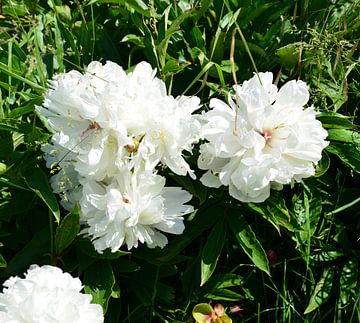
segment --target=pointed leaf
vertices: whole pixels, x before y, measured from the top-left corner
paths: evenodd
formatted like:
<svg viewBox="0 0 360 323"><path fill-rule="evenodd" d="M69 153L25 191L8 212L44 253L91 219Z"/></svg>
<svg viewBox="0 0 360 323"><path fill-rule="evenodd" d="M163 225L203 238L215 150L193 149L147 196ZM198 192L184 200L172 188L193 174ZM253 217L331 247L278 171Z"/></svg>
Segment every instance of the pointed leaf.
<svg viewBox="0 0 360 323"><path fill-rule="evenodd" d="M49 184L48 180L44 172L36 165L35 167L24 174L24 179L29 188L35 192L46 204L49 208L53 214L58 224L60 221L60 210L56 199Z"/></svg>
<svg viewBox="0 0 360 323"><path fill-rule="evenodd" d="M327 128L352 129L354 126L349 117L347 117L338 113L330 112L322 112L317 115L317 119L321 121L324 128Z"/></svg>
<svg viewBox="0 0 360 323"><path fill-rule="evenodd" d="M328 268L324 269L323 273L321 278L317 284L313 293L310 299L310 301L304 313L305 314L307 314L313 311L326 301L330 294L331 289L335 270L334 270L333 266L332 268Z"/></svg>
<svg viewBox="0 0 360 323"><path fill-rule="evenodd" d="M224 220L222 219L219 223L214 226L208 238L203 250L201 258L201 286L210 278L214 271L219 257L221 253L225 241L226 233L226 225Z"/></svg>
<svg viewBox="0 0 360 323"><path fill-rule="evenodd" d="M79 216L79 211L77 207L75 207L72 212L67 215L61 222L59 226L57 227L55 237L55 249L57 254L60 254L70 245L77 235L80 229Z"/></svg>
<svg viewBox="0 0 360 323"><path fill-rule="evenodd" d="M242 215L233 213L228 217L228 221L229 225L235 236L240 245L244 251L250 258L255 265L260 269L268 274L269 274L269 265L267 257L265 252L260 243L257 239L253 231Z"/></svg>
<svg viewBox="0 0 360 323"><path fill-rule="evenodd" d="M342 162L349 166L355 171L359 173L360 173L360 152L355 145L340 143L338 143L332 142L326 149L328 152L337 156L342 160Z"/></svg>
<svg viewBox="0 0 360 323"><path fill-rule="evenodd" d="M44 255L49 255L50 251L50 231L45 227L42 231L36 232L32 239L9 261L7 267L1 274L2 277L7 277L7 276L23 274L24 271L32 264L42 262Z"/></svg>
<svg viewBox="0 0 360 323"><path fill-rule="evenodd" d="M84 275L84 290L86 294L91 294L93 298L92 303L100 304L103 308L103 312L106 312L109 300L113 291L113 287L115 283L115 279L111 265L108 261L98 261L87 269Z"/></svg>
<svg viewBox="0 0 360 323"><path fill-rule="evenodd" d="M209 209L204 212L200 212L196 213L195 217L191 222L185 223L186 228L182 235L171 240L167 247L163 249L163 256L159 257L158 256L158 260L165 262L169 261L179 254L184 248L188 245L198 236L204 231L211 227L216 221L220 215L224 213L223 209L216 207L212 207L214 208Z"/></svg>
<svg viewBox="0 0 360 323"><path fill-rule="evenodd" d="M332 140L339 141L343 142L352 143L359 145L360 143L360 134L359 132L346 129L327 129L328 135L327 139Z"/></svg>

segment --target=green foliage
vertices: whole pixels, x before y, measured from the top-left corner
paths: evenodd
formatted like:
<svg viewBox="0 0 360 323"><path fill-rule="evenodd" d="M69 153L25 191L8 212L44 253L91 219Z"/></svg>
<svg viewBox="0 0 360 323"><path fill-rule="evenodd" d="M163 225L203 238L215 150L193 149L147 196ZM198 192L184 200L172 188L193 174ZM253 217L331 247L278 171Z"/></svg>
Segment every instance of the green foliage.
<svg viewBox="0 0 360 323"><path fill-rule="evenodd" d="M82 278L85 292L92 294L94 302L101 304L106 313L104 322L191 322L193 316L200 321L199 315L213 313L214 309L209 303L219 301L227 308L237 304L242 310L238 313L227 312L234 322L326 322L330 321L355 322L360 320L359 250L360 230L359 196L360 150L359 119L360 73L359 48L360 26L359 20L360 2L347 0L336 1L202 0L156 0L18 1L0 1L0 189L0 275L3 281L13 275L20 275L32 264L54 264ZM82 71L91 60L113 60L128 70L144 59L157 68L158 76L165 81L171 94L199 95L206 110L211 97L224 99L234 82L231 66L232 42L234 46L234 62L238 84L257 71L273 71L279 86L288 80L300 78L308 83L311 94L311 102L318 110L318 118L327 130L330 143L316 171L316 176L272 194L271 198L262 204L242 203L230 198L225 189L206 189L196 181L178 177L165 170L168 180L174 185L182 186L196 197L192 201L196 211L185 219L185 234L169 238L169 244L163 249L148 249L142 246L135 250L97 253L89 239L79 234L81 227L77 210L67 213L60 207L48 181L51 172L45 167L40 147L49 140L48 131L34 112L36 105L40 105L48 80L58 73L75 69ZM190 155L188 160L195 170L196 160Z"/></svg>

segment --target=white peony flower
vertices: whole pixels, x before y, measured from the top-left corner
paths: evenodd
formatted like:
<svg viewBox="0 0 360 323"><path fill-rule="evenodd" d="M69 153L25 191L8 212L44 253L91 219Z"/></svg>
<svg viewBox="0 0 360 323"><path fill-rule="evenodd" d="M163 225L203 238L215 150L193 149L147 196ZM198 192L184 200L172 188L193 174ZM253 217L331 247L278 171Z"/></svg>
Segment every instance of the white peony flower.
<svg viewBox="0 0 360 323"><path fill-rule="evenodd" d="M244 82L242 86L234 86L235 92L235 99L228 98L230 106L217 99L211 99L210 104L211 110L203 115L204 125L202 131L203 137L209 141L200 147L200 155L198 161L199 168L209 171L200 178L203 184L210 187L229 186L229 193L238 200L246 202L262 202L270 196L270 187L281 188L281 184L287 184L314 175L314 167L321 158L321 151L329 144L325 140L327 133L322 127L321 123L315 119L315 111L312 106L304 110L304 105L308 102L309 96L306 84L301 81L291 81L287 83L278 91L276 86L272 82L273 74L268 72L255 75L250 80Z"/></svg>
<svg viewBox="0 0 360 323"><path fill-rule="evenodd" d="M96 250L100 253L107 248L111 248L112 252L116 251L125 243L128 249L138 246L138 242L145 243L150 247L164 247L167 243L167 238L162 232L180 234L184 231L183 216L193 211L193 206L183 204L192 198L191 194L177 187L165 187L165 178L147 171L133 173L127 169L119 174L107 185L95 181L83 180L83 194L80 201L81 213L81 221L88 226L83 232L91 236Z"/></svg>
<svg viewBox="0 0 360 323"><path fill-rule="evenodd" d="M53 133L51 144L44 146L45 158L48 167L58 171L50 180L54 192L60 194L62 206L70 211L79 201L81 205L80 218L87 227L84 231L92 237L96 248L100 252L108 247L115 251L125 244L130 248L138 246L138 241L152 247L157 246L163 247L168 241L160 231L177 234L184 230L182 216L192 211L192 207L183 204L191 199L191 195L178 188L164 188L165 181L161 176L154 175L156 167L160 164L167 166L176 174L196 177L183 156L184 151L191 153L193 144L200 139L201 124L198 116L192 113L199 108L199 97L183 97L175 98L167 94L165 82L155 77L156 71L147 63L143 62L137 65L132 72L126 74L121 67L109 61L104 65L98 62L92 62L83 74L74 71L57 76L50 84L50 89L46 92L43 107L37 107L37 111Z"/></svg>
<svg viewBox="0 0 360 323"><path fill-rule="evenodd" d="M25 278L11 277L5 282L3 291L0 295L0 322L8 323L100 323L104 321L101 305L96 304L91 304L91 295L81 293L82 286L81 281L77 278L73 278L69 273L63 273L61 269L51 266L42 266L32 265L25 275Z"/></svg>
<svg viewBox="0 0 360 323"><path fill-rule="evenodd" d="M138 64L132 72L126 75L120 66L109 61L104 65L98 62L92 62L88 67L84 75L73 71L59 76L50 82L50 90L46 91L43 107L37 107L37 111L51 130L55 132L52 138L53 146L59 151L58 157L73 153L77 156L73 161L79 174L100 181L117 173L124 164L131 161L134 165L141 164L145 161L148 169L152 169L160 162L166 165L177 174L184 175L188 173L194 178L193 173L182 155L183 151L191 152L193 144L199 139L200 131L200 121L192 113L199 108L199 97L180 97L176 99L166 93L165 83L159 79L155 77L155 72L148 63L143 62Z"/></svg>

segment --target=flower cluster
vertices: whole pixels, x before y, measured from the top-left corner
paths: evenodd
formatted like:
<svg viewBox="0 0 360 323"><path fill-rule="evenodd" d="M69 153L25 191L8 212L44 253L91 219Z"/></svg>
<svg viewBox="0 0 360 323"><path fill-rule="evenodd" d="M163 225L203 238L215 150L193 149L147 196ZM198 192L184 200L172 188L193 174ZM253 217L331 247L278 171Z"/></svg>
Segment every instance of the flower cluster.
<svg viewBox="0 0 360 323"><path fill-rule="evenodd" d="M255 74L249 81L245 81L242 86L234 86L235 93L234 98L229 97L229 105L217 99L211 99L210 104L211 111L204 113L202 133L207 142L201 145L198 163L199 168L207 171L201 179L203 184L210 187L228 186L230 195L243 202L262 202L270 196L270 188L281 189L283 184L287 184L314 175L315 171L314 167L321 158L321 152L328 144L325 140L327 133L322 127L321 123L315 119L315 112L313 107L303 108L310 98L306 84L301 81L290 81L278 90L276 86L272 84L273 78L272 72Z"/></svg>
<svg viewBox="0 0 360 323"><path fill-rule="evenodd" d="M193 207L184 204L192 198L190 194L177 187L165 187L165 179L156 173L156 169L159 164L166 166L175 174L195 176L183 156L184 151L191 152L193 144L199 140L201 125L197 117L191 113L199 108L199 99L195 97L184 97L175 98L168 95L164 82L155 77L155 72L148 63L143 62L137 65L131 73L126 74L121 67L109 61L104 65L98 62L92 62L84 73L73 71L58 76L50 82L50 89L46 92L43 107L37 107L37 111L53 133L51 144L44 147L47 166L60 169L51 179L53 191L61 195L62 205L70 210L79 202L81 222L87 227L82 231L91 236L97 251L101 252L108 247L115 252L125 243L129 249L138 246L138 241L152 247L167 245L167 238L161 231L180 235L184 229L183 215L193 211Z"/></svg>
<svg viewBox="0 0 360 323"><path fill-rule="evenodd" d="M47 323L51 322L68 323L102 323L104 320L101 306L97 304L91 304L92 296L81 293L82 285L79 278L73 278L70 274L62 272L59 268L51 266L42 266L32 265L25 275L25 278L13 277L9 278L4 284L4 289L0 296L0 322L7 323Z"/></svg>
<svg viewBox="0 0 360 323"><path fill-rule="evenodd" d="M85 227L82 232L92 238L96 250L100 253L108 247L114 252L124 245L129 249L145 243L150 247L163 247L168 243L164 233L180 234L184 231L183 216L193 211L193 207L185 204L193 197L179 187L165 187L165 178L157 174L158 165L166 166L177 175L196 177L183 156L184 151L191 153L193 145L200 139L206 140L200 147L199 168L208 171L200 178L203 184L210 187L228 186L230 195L243 202L262 202L270 196L270 188L281 189L283 185L314 175L316 165L321 158L321 152L328 144L325 140L327 134L315 117L314 107L303 108L308 103L309 95L306 84L301 81L290 81L279 89L272 83L273 73L259 73L239 86L234 86L234 96L229 98L229 105L218 99L211 99L209 111L201 115L192 113L199 109L199 99L195 97L184 97L174 98L168 95L164 82L155 77L155 72L148 63L141 62L128 75L116 63L108 62L104 65L98 62L92 62L84 73L73 71L58 76L51 82L42 107L37 107L37 111L53 133L51 144L43 147L47 165L57 171L51 179L52 189L61 196L62 205L70 211L77 202L80 206L80 218Z"/></svg>

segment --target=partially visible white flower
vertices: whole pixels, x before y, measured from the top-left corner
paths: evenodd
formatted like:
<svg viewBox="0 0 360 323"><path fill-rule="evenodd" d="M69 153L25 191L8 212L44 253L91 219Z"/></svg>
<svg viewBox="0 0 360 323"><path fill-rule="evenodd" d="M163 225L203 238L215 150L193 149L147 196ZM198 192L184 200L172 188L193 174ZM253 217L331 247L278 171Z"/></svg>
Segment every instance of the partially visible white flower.
<svg viewBox="0 0 360 323"><path fill-rule="evenodd" d="M241 86L235 86L234 100L229 98L229 106L218 99L211 99L210 104L211 110L202 115L204 124L202 131L203 137L209 141L200 147L200 155L198 161L199 168L209 171L200 179L204 185L212 187L223 185L229 186L229 193L238 200L246 202L262 202L270 196L270 188L275 186L279 189L283 185L314 175L314 167L321 158L321 151L329 144L325 140L327 133L322 127L321 123L315 118L315 111L313 107L303 109L309 98L309 94L305 83L301 81L291 81L287 83L278 91L276 86L272 84L273 74L268 72L256 75Z"/></svg>
<svg viewBox="0 0 360 323"><path fill-rule="evenodd" d="M73 278L69 273L63 273L61 269L53 266L42 266L32 265L25 275L25 278L11 277L5 282L3 291L0 295L0 322L6 323L100 323L104 321L102 310L100 305L96 304L91 304L91 295L81 293L82 285L79 278Z"/></svg>
<svg viewBox="0 0 360 323"><path fill-rule="evenodd" d="M127 130L127 134L137 142L137 153L131 156L137 162L142 164L145 160L148 169L152 169L160 162L166 165L176 174L185 176L188 172L193 178L195 176L182 155L183 151L191 152L193 144L199 140L201 126L197 116L192 113L199 108L200 99L196 97L181 97L175 98L167 94L165 83L161 80L155 77L156 71L147 63L141 61L132 72L127 75L127 84L124 89L122 94L118 96L118 103L115 114L124 125Z"/></svg>
<svg viewBox="0 0 360 323"><path fill-rule="evenodd" d="M193 206L183 204L192 198L191 194L177 187L165 187L165 178L147 171L133 173L130 171L124 170L107 185L93 181L83 180L83 193L80 201L81 215L81 221L88 227L82 231L91 237L96 250L100 253L107 248L111 248L112 252L116 251L125 243L128 249L138 246L138 242L145 243L150 247L164 247L167 243L167 238L162 232L180 234L184 231L183 216L193 211Z"/></svg>

